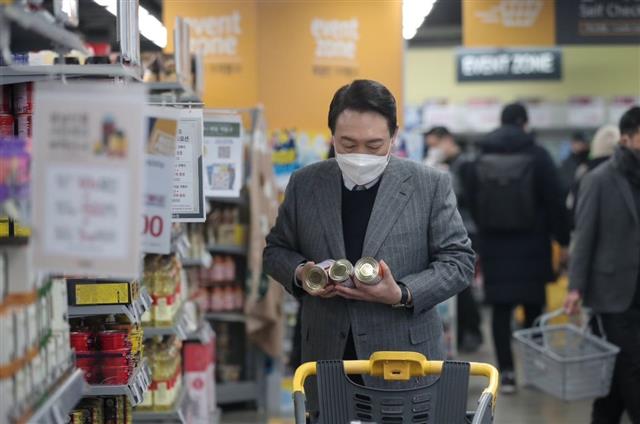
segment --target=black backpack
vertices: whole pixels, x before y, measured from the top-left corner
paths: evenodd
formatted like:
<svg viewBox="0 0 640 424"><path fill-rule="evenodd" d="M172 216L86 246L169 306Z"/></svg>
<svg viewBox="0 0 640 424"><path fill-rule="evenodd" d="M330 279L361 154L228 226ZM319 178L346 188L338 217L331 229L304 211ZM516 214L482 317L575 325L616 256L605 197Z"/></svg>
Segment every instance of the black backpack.
<svg viewBox="0 0 640 424"><path fill-rule="evenodd" d="M516 153L518 154L484 154L478 157L475 164L476 182L476 215L477 224L482 231L518 231L529 230L535 225L536 213L535 178L534 157L530 154Z"/></svg>

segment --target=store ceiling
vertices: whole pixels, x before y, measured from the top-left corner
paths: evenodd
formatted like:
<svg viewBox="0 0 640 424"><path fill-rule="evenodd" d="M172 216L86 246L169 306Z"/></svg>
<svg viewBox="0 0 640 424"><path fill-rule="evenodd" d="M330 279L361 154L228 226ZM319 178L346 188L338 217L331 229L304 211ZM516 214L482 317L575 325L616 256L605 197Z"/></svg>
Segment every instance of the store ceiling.
<svg viewBox="0 0 640 424"><path fill-rule="evenodd" d="M433 9L417 32L416 36L408 43L409 47L462 45L461 16L461 0L439 0L435 4ZM90 0L81 0L79 4L80 24L78 30L84 36L87 41L98 42L110 42L114 51L118 48L115 17L104 8ZM24 51L51 48L44 40L29 32L14 28L15 32L12 42L12 51ZM155 17L162 21L162 6L163 0L140 0L140 5L145 8ZM158 46L141 36L141 51L160 50Z"/></svg>

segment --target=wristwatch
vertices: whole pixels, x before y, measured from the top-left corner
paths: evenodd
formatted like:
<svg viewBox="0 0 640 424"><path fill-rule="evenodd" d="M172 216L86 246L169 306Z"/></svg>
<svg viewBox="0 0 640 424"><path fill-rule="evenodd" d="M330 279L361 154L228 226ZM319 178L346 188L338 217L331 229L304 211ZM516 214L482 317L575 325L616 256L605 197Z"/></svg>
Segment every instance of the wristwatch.
<svg viewBox="0 0 640 424"><path fill-rule="evenodd" d="M398 283L399 288L400 286L401 293L401 297L400 301L396 304L392 305L393 308L408 308L412 306L409 303L409 291L407 287L403 284L402 283Z"/></svg>

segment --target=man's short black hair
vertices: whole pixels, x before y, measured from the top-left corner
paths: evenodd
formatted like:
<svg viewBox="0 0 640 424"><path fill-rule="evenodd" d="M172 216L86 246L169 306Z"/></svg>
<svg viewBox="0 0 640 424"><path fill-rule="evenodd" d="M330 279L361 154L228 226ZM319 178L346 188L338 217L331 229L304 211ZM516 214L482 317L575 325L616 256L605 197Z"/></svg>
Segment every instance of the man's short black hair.
<svg viewBox="0 0 640 424"><path fill-rule="evenodd" d="M397 115L396 100L389 90L383 85L378 82L371 80L354 80L353 82L342 87L335 93L330 105L328 117L328 125L332 134L335 134L336 124L339 115L345 110L349 109L361 112L376 112L385 117L387 121L390 135L393 136L397 128Z"/></svg>
<svg viewBox="0 0 640 424"><path fill-rule="evenodd" d="M571 140L573 142L588 143L587 139L582 131L576 131L574 132L573 132Z"/></svg>
<svg viewBox="0 0 640 424"><path fill-rule="evenodd" d="M424 134L425 137L430 136L434 136L440 139L445 137L452 136L451 132L445 127L443 126L435 126L430 129L425 133Z"/></svg>
<svg viewBox="0 0 640 424"><path fill-rule="evenodd" d="M501 125L514 125L522 127L528 123L528 114L525 106L520 103L512 103L505 106L502 111L501 116Z"/></svg>
<svg viewBox="0 0 640 424"><path fill-rule="evenodd" d="M619 127L621 135L633 136L636 132L640 131L640 106L634 106L624 113L619 122Z"/></svg>

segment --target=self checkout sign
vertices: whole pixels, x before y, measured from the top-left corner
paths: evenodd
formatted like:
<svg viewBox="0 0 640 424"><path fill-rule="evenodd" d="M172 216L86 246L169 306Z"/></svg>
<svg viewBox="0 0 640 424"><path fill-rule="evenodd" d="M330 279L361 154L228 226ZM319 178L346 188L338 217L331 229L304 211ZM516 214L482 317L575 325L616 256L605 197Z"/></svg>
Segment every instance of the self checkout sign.
<svg viewBox="0 0 640 424"><path fill-rule="evenodd" d="M459 49L456 56L458 82L504 81L523 80L561 80L562 57L560 49L516 49L495 50Z"/></svg>

